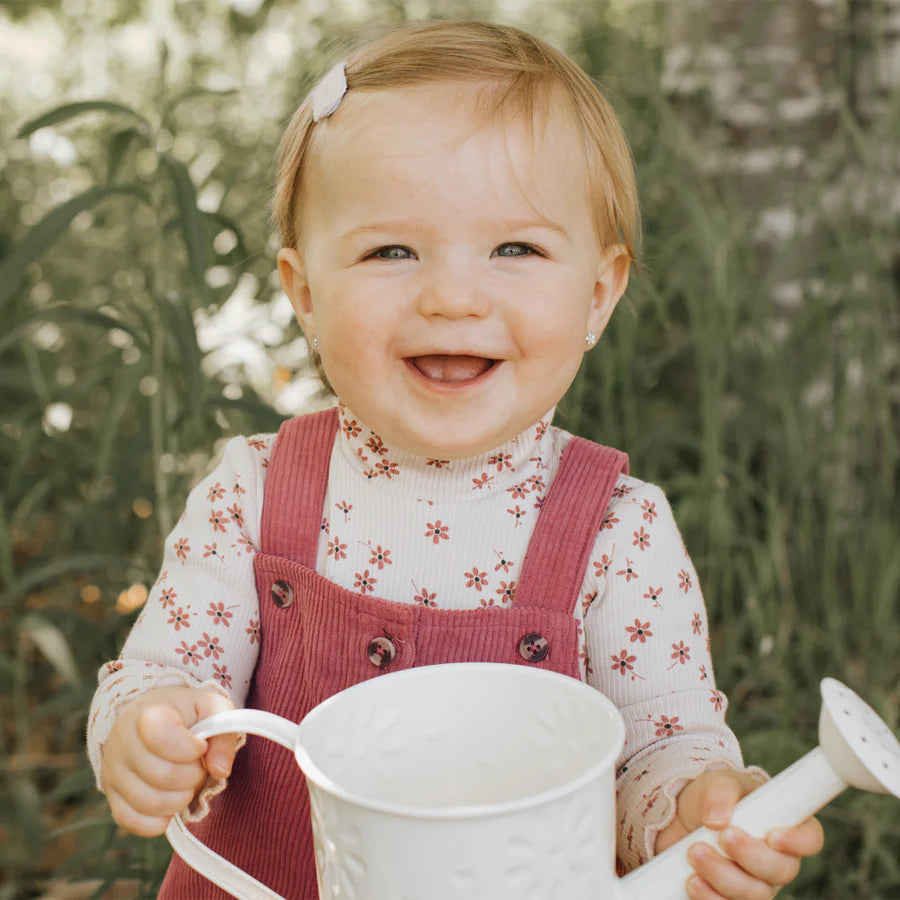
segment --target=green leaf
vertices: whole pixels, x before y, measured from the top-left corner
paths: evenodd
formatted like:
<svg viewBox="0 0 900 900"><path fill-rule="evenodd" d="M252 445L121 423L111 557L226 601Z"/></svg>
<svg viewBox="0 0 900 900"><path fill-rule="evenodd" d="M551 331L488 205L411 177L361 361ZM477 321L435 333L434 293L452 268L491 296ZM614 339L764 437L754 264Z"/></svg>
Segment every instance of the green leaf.
<svg viewBox="0 0 900 900"><path fill-rule="evenodd" d="M174 96L163 108L162 118L163 122L167 122L175 108L183 102L203 96L216 96L223 97L233 95L239 92L235 89L213 89L201 87L191 87Z"/></svg>
<svg viewBox="0 0 900 900"><path fill-rule="evenodd" d="M54 828L47 833L49 839L56 839L62 836L87 829L94 829L99 827L108 828L110 824L109 816L96 816L89 818L82 818L64 825ZM72 794L76 796L87 794L89 788L94 786L94 777L88 770L88 773L79 772L78 793L73 789ZM54 801L61 797L67 799L66 793L58 789L53 794Z"/></svg>
<svg viewBox="0 0 900 900"><path fill-rule="evenodd" d="M162 154L161 158L168 169L173 183L179 215L179 221L187 253L189 272L196 288L205 296L208 291L205 281L206 261L206 233L203 220L203 214L197 206L196 190L187 168L183 163L167 154Z"/></svg>
<svg viewBox="0 0 900 900"><path fill-rule="evenodd" d="M10 603L31 591L62 576L73 573L86 574L101 569L111 567L122 569L128 567L129 561L121 556L109 554L79 554L33 566L21 574L13 585L9 585L5 593L5 602Z"/></svg>
<svg viewBox="0 0 900 900"><path fill-rule="evenodd" d="M85 309L69 305L57 305L39 311L13 326L0 337L0 354L18 342L36 322L68 319L109 329L120 329L131 335L144 352L149 352L149 344L146 336L127 323L97 310Z"/></svg>
<svg viewBox="0 0 900 900"><path fill-rule="evenodd" d="M284 420L284 416L252 394L247 394L241 398L231 399L220 396L207 398L205 405L207 409L234 409L246 413L251 417L254 429L276 432ZM323 386L322 390L313 395L310 399L311 402L318 402L328 396L328 392Z"/></svg>
<svg viewBox="0 0 900 900"><path fill-rule="evenodd" d="M119 167L132 141L136 139L146 139L140 130L132 127L114 131L110 138L107 149L107 183L111 183L115 177Z"/></svg>
<svg viewBox="0 0 900 900"><path fill-rule="evenodd" d="M2 496L0 496L0 581L6 584L10 584L13 580L14 576L14 566L12 546L12 539L5 511L5 504Z"/></svg>
<svg viewBox="0 0 900 900"><path fill-rule="evenodd" d="M20 850L33 856L38 856L44 841L44 830L42 818L42 804L40 794L31 777L24 773L18 773L16 777L7 779L10 807L14 812L17 827L11 837Z"/></svg>
<svg viewBox="0 0 900 900"><path fill-rule="evenodd" d="M8 519L8 527L13 529L18 528L24 532L32 514L36 510L45 506L44 502L54 487L53 481L47 477L42 477L26 488L18 499L14 509ZM8 584L12 579L12 567L8 576ZM7 497L8 501L15 499L10 492Z"/></svg>
<svg viewBox="0 0 900 900"><path fill-rule="evenodd" d="M109 196L127 194L149 204L150 200L145 192L136 185L120 184L92 187L50 211L26 233L0 267L0 312L10 299L24 278L27 268L62 235L76 216L83 211L91 208Z"/></svg>
<svg viewBox="0 0 900 900"><path fill-rule="evenodd" d="M103 111L129 115L139 121L142 131L147 135L152 133L150 123L141 115L129 107L112 101L98 100L86 100L63 105L48 111L22 125L17 133L17 138L24 138L40 129L74 117L86 112L97 111Z"/></svg>
<svg viewBox="0 0 900 900"><path fill-rule="evenodd" d="M235 256L240 263L241 272L245 267L246 263L250 257L241 229L234 220L218 211L210 212L204 214L207 220L214 223L219 226L218 230L226 229L231 231L235 234L237 242L235 246L225 257Z"/></svg>
<svg viewBox="0 0 900 900"><path fill-rule="evenodd" d="M28 615L21 622L20 633L23 638L29 640L53 666L61 677L68 683L77 687L81 680L71 645L59 627L42 617L35 615Z"/></svg>
<svg viewBox="0 0 900 900"><path fill-rule="evenodd" d="M103 426L98 435L94 458L95 462L94 469L96 475L101 476L113 473L116 458L115 452L122 437L120 433L122 420L130 406L136 402L135 397L142 374L142 370L131 366L132 372L124 372L117 381L104 411Z"/></svg>
<svg viewBox="0 0 900 900"><path fill-rule="evenodd" d="M205 389L205 377L201 367L203 355L199 347L191 309L188 304L158 297L157 301L162 311L170 333L174 335L178 348L181 365L187 382L189 403L191 411L198 418L202 417Z"/></svg>

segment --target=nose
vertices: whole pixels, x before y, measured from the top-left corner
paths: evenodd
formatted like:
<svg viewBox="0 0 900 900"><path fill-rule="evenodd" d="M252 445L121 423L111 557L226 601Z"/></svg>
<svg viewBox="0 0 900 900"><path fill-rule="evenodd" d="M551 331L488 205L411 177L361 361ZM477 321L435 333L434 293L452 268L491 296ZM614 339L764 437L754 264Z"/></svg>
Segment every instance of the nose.
<svg viewBox="0 0 900 900"><path fill-rule="evenodd" d="M427 317L440 317L453 320L463 319L469 317L484 318L489 314L491 306L487 290L473 267L460 262L453 263L449 262L440 265L436 264L423 273L418 298L419 313Z"/></svg>

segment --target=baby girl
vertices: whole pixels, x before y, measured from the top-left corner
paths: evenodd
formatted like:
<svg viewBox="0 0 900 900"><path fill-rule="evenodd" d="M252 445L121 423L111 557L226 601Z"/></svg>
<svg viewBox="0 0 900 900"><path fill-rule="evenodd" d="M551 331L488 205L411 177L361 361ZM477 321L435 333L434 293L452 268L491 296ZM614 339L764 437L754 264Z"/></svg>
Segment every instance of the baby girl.
<svg viewBox="0 0 900 900"><path fill-rule="evenodd" d="M638 242L638 206L629 149L610 107L586 73L558 50L514 28L476 22L433 21L402 26L359 48L329 73L296 112L283 138L274 207L283 247L277 257L281 282L338 404L331 410L288 421L277 434L230 440L216 469L191 492L183 517L166 542L162 572L118 659L104 667L90 718L89 750L116 822L139 835L160 835L174 814L188 805L201 840L286 897L317 896L306 789L289 756L252 736L238 754L231 735L201 741L188 730L199 719L232 705L265 708L297 721L323 699L358 681L415 665L481 660L545 668L580 678L615 701L627 724L627 743L617 765L620 868L631 869L702 824L720 830L721 852L704 842L693 846L686 892L691 898L767 898L797 875L800 858L820 851L823 831L814 819L759 839L727 826L735 803L766 778L758 769L745 768L736 739L724 723L725 697L714 687L705 608L696 576L662 490L629 474L624 453L576 439L550 423L586 352L603 352L598 342L627 285ZM176 857L163 884L162 897L214 897L222 894ZM553 492L563 482L583 486L582 491Z"/></svg>

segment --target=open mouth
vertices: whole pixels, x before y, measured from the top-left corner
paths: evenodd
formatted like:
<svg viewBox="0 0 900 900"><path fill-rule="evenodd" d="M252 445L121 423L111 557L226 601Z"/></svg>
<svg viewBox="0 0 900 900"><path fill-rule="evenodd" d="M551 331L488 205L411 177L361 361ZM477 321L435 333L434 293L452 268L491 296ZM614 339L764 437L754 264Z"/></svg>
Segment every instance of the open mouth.
<svg viewBox="0 0 900 900"><path fill-rule="evenodd" d="M491 369L498 361L480 356L457 355L426 355L407 358L406 362L428 380L434 383L446 385L461 385L475 381Z"/></svg>

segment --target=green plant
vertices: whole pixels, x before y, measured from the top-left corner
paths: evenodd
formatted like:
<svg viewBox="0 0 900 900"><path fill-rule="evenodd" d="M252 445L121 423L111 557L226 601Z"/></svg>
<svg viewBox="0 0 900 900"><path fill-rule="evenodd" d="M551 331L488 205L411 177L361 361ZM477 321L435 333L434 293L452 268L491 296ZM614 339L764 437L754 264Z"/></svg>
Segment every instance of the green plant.
<svg viewBox="0 0 900 900"><path fill-rule="evenodd" d="M65 104L22 125L18 138L87 114L101 114L109 130L91 133L87 146L106 149L84 162L93 183L44 215L14 245L0 265L0 312L5 326L0 345L3 488L0 510L0 573L5 601L2 619L4 709L2 743L10 804L4 804L2 866L7 875L7 896L21 896L36 860L41 871L58 864L57 876L96 872L96 857L118 861L109 878L132 877L147 885L157 876L164 849L116 834L81 756L83 721L100 661L116 652L134 604L123 598L118 610L97 600L152 581L161 539L172 527L186 489L221 430L226 410L233 427L251 431L275 428L280 416L248 385L230 399L222 395L223 382L204 373L194 316L197 309L216 308L262 260L247 247L241 227L220 210L201 210L190 167L197 159L180 159L176 148L184 108L213 94L193 89L171 93L162 78L147 116L122 104L101 100ZM213 265L228 277L213 287L207 277Z"/></svg>
<svg viewBox="0 0 900 900"><path fill-rule="evenodd" d="M255 304L274 310L271 250L264 213L279 122L231 94L199 92L162 62L160 78L142 86L139 104L98 100L60 106L18 128L0 185L0 569L0 745L4 798L0 806L0 897L39 896L50 880L91 881L95 895L151 896L169 853L164 842L132 838L114 829L82 753L82 732L98 665L115 655L159 563L161 541L224 434L274 430L281 417L271 406L275 393L234 364L221 365L197 331L249 277ZM815 238L805 250L795 309L776 304L784 262L796 263L793 241L761 254L754 239L755 213L727 176L710 177L686 113L661 88L660 7L628 32L609 25L601 5L579 9L577 50L587 67L607 83L633 143L644 206L646 264L559 412L559 424L629 451L635 475L664 485L700 574L710 611L718 681L731 697L730 720L748 760L777 771L814 743L818 677L832 673L856 687L897 728L896 656L900 475L900 374L896 226L876 214L880 189L898 174L883 149L900 137L896 97L879 119L861 125L845 101L834 129L784 201L799 210L817 210ZM848 795L823 812L829 847L781 897L845 899L896 896L898 827L884 798ZM26 149L26 141L42 127L69 130L75 158L64 170ZM818 198L847 171L856 171L862 197L824 210ZM265 2L251 18L236 20L230 39L239 49L278 4ZM291 349L296 329L285 325L269 351L285 355L287 376L304 368ZM203 4L178 4L190 28L203 32ZM384 17L402 17L403 9L385 3ZM295 67L300 85L313 58Z"/></svg>

